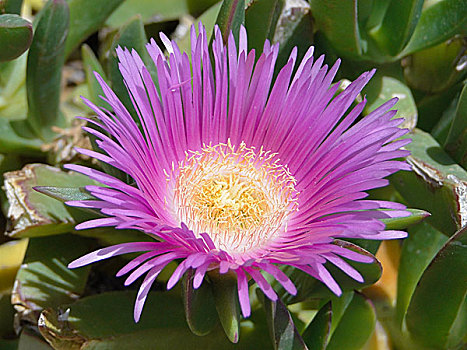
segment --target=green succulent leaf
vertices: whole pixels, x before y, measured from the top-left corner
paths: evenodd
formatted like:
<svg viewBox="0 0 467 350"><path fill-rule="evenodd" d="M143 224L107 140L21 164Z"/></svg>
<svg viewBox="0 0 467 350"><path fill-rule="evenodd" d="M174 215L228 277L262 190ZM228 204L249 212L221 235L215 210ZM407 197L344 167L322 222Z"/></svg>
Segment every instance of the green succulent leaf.
<svg viewBox="0 0 467 350"><path fill-rule="evenodd" d="M4 307L4 298L10 299L9 296L14 283L16 274L22 262L28 245L28 239L24 239L22 240L16 240L4 243L0 245L0 299L2 304L1 308L5 312L1 312L2 315L8 315ZM0 337L2 336L2 332L6 325L5 320L0 317ZM12 323L8 325L11 327Z"/></svg>
<svg viewBox="0 0 467 350"><path fill-rule="evenodd" d="M11 302L11 296L8 292L4 294L0 294L0 313L2 316L0 319L0 339L5 338L12 338L14 334L13 324L15 311ZM0 345L1 347L1 342Z"/></svg>
<svg viewBox="0 0 467 350"><path fill-rule="evenodd" d="M35 323L39 312L48 307L57 307L63 304L67 304L77 300L84 290L89 272L89 267L73 270L68 269L67 265L72 259L85 253L89 249L87 240L73 235L60 235L58 236L30 238L26 254L23 263L18 271L12 294L12 302L19 311L21 319Z"/></svg>
<svg viewBox="0 0 467 350"><path fill-rule="evenodd" d="M0 16L0 47L2 48L0 51L0 62L12 60L18 57L28 49L32 41L32 24L28 21L15 14L4 14Z"/></svg>
<svg viewBox="0 0 467 350"><path fill-rule="evenodd" d="M103 92L102 88L95 77L94 72L98 72L105 81L109 81L108 80L105 73L103 68L90 47L88 45L84 44L81 49L81 54L83 62L83 67L85 72L86 78L87 88L90 100L95 104L100 107L107 108L105 109L110 110L110 107L108 103L102 100L99 96L105 96Z"/></svg>
<svg viewBox="0 0 467 350"><path fill-rule="evenodd" d="M434 257L447 240L447 237L427 223L424 222L409 230L408 238L403 241L398 273L396 308L396 321L399 327L401 327L409 304L414 291L424 271Z"/></svg>
<svg viewBox="0 0 467 350"><path fill-rule="evenodd" d="M415 89L432 94L445 90L459 81L465 76L465 69L457 69L463 58L463 53L466 49L466 42L461 38L455 38L430 48L418 51L407 57L402 60L402 65L404 69L404 78L408 85Z"/></svg>
<svg viewBox="0 0 467 350"><path fill-rule="evenodd" d="M238 45L238 38L239 34L240 26L245 23L245 0L224 0L222 3L216 22L222 34L223 39L224 43L227 43L228 37L230 32L232 32Z"/></svg>
<svg viewBox="0 0 467 350"><path fill-rule="evenodd" d="M452 236L435 257L423 274L415 290L407 312L406 320L408 329L414 339L424 346L439 349L446 349L462 347L462 340L467 334L467 227L465 227Z"/></svg>
<svg viewBox="0 0 467 350"><path fill-rule="evenodd" d="M262 52L263 46L266 39L271 40L273 39L279 17L282 10L285 4L285 0L258 0L251 3L246 10L245 15L245 26L247 30L249 38L248 43L248 49L255 49L258 53Z"/></svg>
<svg viewBox="0 0 467 350"><path fill-rule="evenodd" d="M18 350L18 344L19 340L17 339L8 340L6 339L0 339L0 347L5 350Z"/></svg>
<svg viewBox="0 0 467 350"><path fill-rule="evenodd" d="M212 283L212 290L219 319L227 337L232 343L238 343L240 335L240 310L238 298L237 283L236 277L230 274L220 274L216 271L210 271L209 276Z"/></svg>
<svg viewBox="0 0 467 350"><path fill-rule="evenodd" d="M0 4L0 13L8 13L20 15L23 0L3 0Z"/></svg>
<svg viewBox="0 0 467 350"><path fill-rule="evenodd" d="M431 94L425 93L417 97L417 104L419 115L417 127L424 130L431 130L431 134L441 143L444 143L445 139L437 138L441 131L445 138L449 129L454 116L442 116L446 114L453 114L455 111L457 100L464 84L460 82L443 91L441 91L435 94ZM436 126L441 123L446 123L447 125ZM442 130L437 130L439 128Z"/></svg>
<svg viewBox="0 0 467 350"><path fill-rule="evenodd" d="M388 7L383 20L381 24L370 31L370 34L377 43L380 49L395 57L405 46L411 37L420 18L421 13L424 0L406 0L404 1L391 1Z"/></svg>
<svg viewBox="0 0 467 350"><path fill-rule="evenodd" d="M39 328L42 335L56 348L95 350L99 349L128 349L141 350L154 348L157 343L157 349L256 349L265 348L263 343L257 340L262 337L263 330L255 330L249 333L242 342L236 345L230 343L219 327L208 336L202 337L194 335L185 324L183 304L178 295L170 292L153 292L149 293L140 321L136 324L132 318L134 302L136 295L135 291L117 291L104 293L84 298L70 305L55 309L47 309L40 315Z"/></svg>
<svg viewBox="0 0 467 350"><path fill-rule="evenodd" d="M111 13L120 5L125 1L123 0L67 0L70 12L70 30L65 45L65 57L68 57L77 46L91 34L101 28Z"/></svg>
<svg viewBox="0 0 467 350"><path fill-rule="evenodd" d="M39 139L35 138L28 138L21 135L19 130L15 128L13 122L0 118L0 135L2 135L0 138L0 152L5 153L27 153L31 155L37 155L41 154L41 147L42 143Z"/></svg>
<svg viewBox="0 0 467 350"><path fill-rule="evenodd" d="M350 302L347 306L335 329L332 334L326 349L329 350L339 350L343 349L350 350L360 350L366 343L373 332L376 321L376 314L373 306L370 301L365 298L362 294L354 293Z"/></svg>
<svg viewBox="0 0 467 350"><path fill-rule="evenodd" d="M332 47L342 56L357 58L362 55L363 51L358 20L358 6L357 1L351 1L329 0L325 1L315 0L310 0L311 11L316 22L317 28L322 31L327 40L331 43Z"/></svg>
<svg viewBox="0 0 467 350"><path fill-rule="evenodd" d="M447 152L461 165L467 170L467 85L465 83L459 98L454 116L454 119L451 125L444 147Z"/></svg>
<svg viewBox="0 0 467 350"><path fill-rule="evenodd" d="M5 185L6 193L10 203L9 215L10 225L7 234L13 237L33 237L50 235L67 232L73 229L76 220L82 219L86 217L82 211L69 207L58 201L32 189L37 186L46 186L51 184L67 186L74 185L79 188L86 185L97 184L86 176L76 173L70 173L64 172L57 168L42 164L31 164L26 166L22 170L6 173L5 176Z"/></svg>
<svg viewBox="0 0 467 350"><path fill-rule="evenodd" d="M467 188L467 172L450 158L431 135L418 129L407 136L413 140L406 148L411 152L406 161L413 167L413 172L399 172L391 177L392 183L401 195L410 206L420 208L432 214L425 220L443 233L450 236L460 228L465 220L467 213L465 205L465 192Z"/></svg>
<svg viewBox="0 0 467 350"><path fill-rule="evenodd" d="M193 24L197 33L198 33L198 26L200 22L206 27L207 40L210 41L212 37L214 27L222 5L222 2L219 2L210 7L197 18L194 20ZM183 37L179 39L177 43L181 51L182 52L186 52L190 58L191 52L191 40L190 33L188 30Z"/></svg>
<svg viewBox="0 0 467 350"><path fill-rule="evenodd" d="M415 209L407 209L411 215L406 217L384 219L380 220L386 224L386 230L400 230L405 229L410 226L418 223L430 216L430 213L423 210Z"/></svg>
<svg viewBox="0 0 467 350"><path fill-rule="evenodd" d="M141 17L138 15L131 20L117 32L113 39L109 53L109 58L107 64L107 70L110 80L112 88L125 106L131 112L133 116L137 116L123 80L123 78L118 67L118 60L116 52L117 47L120 46L129 50L135 49L138 53L145 64L148 70L151 74L155 82L157 82L154 63L150 57L145 47L148 42Z"/></svg>
<svg viewBox="0 0 467 350"><path fill-rule="evenodd" d="M302 337L304 341L309 349L321 350L325 350L329 340L331 325L332 313L331 302L329 302L323 306L314 317L311 322L303 332Z"/></svg>
<svg viewBox="0 0 467 350"><path fill-rule="evenodd" d="M83 67L85 72L88 95L89 100L98 106L107 110L112 110L111 106L100 97L105 95L101 86L96 78L95 73L98 73L109 85L109 81L99 61L89 46L85 44L81 47L81 52L83 63ZM128 176L120 170L104 162L99 161L99 164L107 174L114 176L124 181L128 180ZM96 138L94 135L88 134L93 149L98 152L102 152L101 151L96 142ZM106 134L104 130L88 122L88 126ZM115 66L111 64L111 69L117 78L119 72L114 71Z"/></svg>
<svg viewBox="0 0 467 350"><path fill-rule="evenodd" d="M146 24L155 22L159 22L177 20L188 13L195 16L199 15L208 8L218 2L220 0L160 0L156 1L150 0L125 0L112 14L105 24L112 28L117 28L122 26L133 17L139 13L142 17L142 21Z"/></svg>
<svg viewBox="0 0 467 350"><path fill-rule="evenodd" d="M365 26L366 29L370 30L380 25L384 18L385 14L388 9L391 0L381 0L377 1L369 0L359 0L358 3L359 7L363 6L370 7L370 12L366 21L363 20L366 18L362 18L363 22L365 22ZM359 15L360 18L360 12Z"/></svg>
<svg viewBox="0 0 467 350"><path fill-rule="evenodd" d="M17 348L14 350L32 350L30 349L39 350L53 350L50 346L43 338L29 330L23 329L19 338ZM4 350L0 342L0 347Z"/></svg>
<svg viewBox="0 0 467 350"><path fill-rule="evenodd" d="M280 44L275 73L277 75L280 68L287 63L291 51L294 47L298 47L298 60L302 57L308 49L313 43L313 35L314 31L312 14L310 9L310 5L304 0L292 1L294 0L286 0L278 19L272 42Z"/></svg>
<svg viewBox="0 0 467 350"><path fill-rule="evenodd" d="M193 284L193 280L194 274L193 270L189 270L184 276L182 289L186 320L191 331L198 336L209 334L218 323L219 318L218 318L212 290L210 282L204 281L199 288L194 289Z"/></svg>
<svg viewBox="0 0 467 350"><path fill-rule="evenodd" d="M90 193L86 191L84 187L65 187L43 186L35 186L34 190L63 202L69 201L88 200L94 200L95 198Z"/></svg>
<svg viewBox="0 0 467 350"><path fill-rule="evenodd" d="M27 53L25 53L15 60L8 62L0 63L0 121L5 120L23 120L27 118L27 112L28 108L25 81L26 83L26 73ZM9 137L8 133L2 133L2 138L6 139Z"/></svg>
<svg viewBox="0 0 467 350"><path fill-rule="evenodd" d="M447 40L457 34L466 34L467 22L467 3L462 0L441 0L436 2L424 9L412 37L403 51L399 56L405 56L418 51L434 46Z"/></svg>
<svg viewBox="0 0 467 350"><path fill-rule="evenodd" d="M269 332L271 336L274 350L291 350L308 349L296 328L290 312L280 299L273 301L268 298L261 292L258 293L262 295L263 303L269 328Z"/></svg>
<svg viewBox="0 0 467 350"><path fill-rule="evenodd" d="M68 34L69 16L68 6L65 0L49 0L36 18L34 40L29 50L27 66L27 78L26 82L29 110L29 120L38 135L47 141L54 137L51 126L56 125L61 126L62 122L59 110L60 95L61 73L65 58L64 52L65 48L65 42Z"/></svg>

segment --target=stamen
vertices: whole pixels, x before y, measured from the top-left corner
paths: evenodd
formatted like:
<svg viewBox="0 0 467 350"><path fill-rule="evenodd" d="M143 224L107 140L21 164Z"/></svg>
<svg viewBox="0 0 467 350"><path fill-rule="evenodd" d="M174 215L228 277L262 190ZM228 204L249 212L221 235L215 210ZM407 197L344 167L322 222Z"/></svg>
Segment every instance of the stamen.
<svg viewBox="0 0 467 350"><path fill-rule="evenodd" d="M204 232L208 233L219 248L232 253L243 253L262 246L268 241L287 228L287 217L293 211L297 210L297 201L298 193L295 189L296 181L286 166L280 165L275 153L261 149L257 152L254 147L248 148L243 141L237 149L228 139L227 144L221 143L215 146L206 145L199 151L186 152L186 158L179 165L174 196L175 211L180 221L185 223L197 235Z"/></svg>

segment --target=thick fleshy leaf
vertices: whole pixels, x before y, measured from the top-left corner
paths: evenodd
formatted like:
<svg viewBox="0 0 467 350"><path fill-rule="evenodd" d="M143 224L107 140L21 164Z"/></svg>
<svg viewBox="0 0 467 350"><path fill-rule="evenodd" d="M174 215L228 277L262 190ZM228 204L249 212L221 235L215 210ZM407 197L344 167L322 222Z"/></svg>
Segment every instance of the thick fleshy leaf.
<svg viewBox="0 0 467 350"><path fill-rule="evenodd" d="M227 43L228 36L231 30L237 42L238 42L238 39L240 27L245 21L245 0L224 0L222 3L216 22L219 27L222 34L223 39L224 43Z"/></svg>
<svg viewBox="0 0 467 350"><path fill-rule="evenodd" d="M425 220L446 235L451 235L467 222L467 204L465 200L465 195L467 188L467 172L448 156L436 141L429 134L417 129L407 136L413 140L406 148L412 153L406 160L413 167L413 172L400 172L392 176L393 184L401 195L411 207L416 207L428 211L432 215Z"/></svg>
<svg viewBox="0 0 467 350"><path fill-rule="evenodd" d="M105 96L101 86L95 76L96 72L110 85L109 79L107 78L103 68L94 53L88 45L84 44L81 49L81 54L83 62L83 67L85 72L88 97L91 102L100 107L110 111L112 109L108 103L103 100L100 96ZM120 170L102 161L98 161L99 164L106 173L124 181L128 180L128 176ZM103 152L97 145L95 136L88 134L93 149L97 152ZM105 134L105 131L95 125L88 123L88 127L93 128ZM111 71L114 72L117 78L119 72L115 71L115 67L111 64Z"/></svg>
<svg viewBox="0 0 467 350"><path fill-rule="evenodd" d="M423 10L417 26L409 42L401 54L403 56L416 52L425 48L431 47L444 41L452 37L457 34L465 34L467 23L467 3L462 0L442 0L432 2L432 5Z"/></svg>
<svg viewBox="0 0 467 350"><path fill-rule="evenodd" d="M220 9L222 5L222 2L218 2L212 6L200 15L193 23L195 27L196 32L198 33L199 26L200 21L206 29L207 40L210 41L212 36L214 26L215 26L217 18L219 14ZM191 46L190 31L188 27L187 27L186 33L177 43L181 51L182 52L186 52L189 57L191 56Z"/></svg>
<svg viewBox="0 0 467 350"><path fill-rule="evenodd" d="M212 271L208 274L212 284L212 290L219 319L226 335L232 343L236 343L239 341L240 331L240 308L238 298L237 282L235 276L228 274L220 274L216 271Z"/></svg>
<svg viewBox="0 0 467 350"><path fill-rule="evenodd" d="M39 139L33 138L27 138L19 134L20 130L16 128L13 122L0 118L0 135L2 135L0 138L0 152L5 153L28 153L31 155L37 155L41 154L41 147L42 143Z"/></svg>
<svg viewBox="0 0 467 350"><path fill-rule="evenodd" d="M467 85L465 83L459 98L453 120L446 140L444 146L445 150L461 165L467 170L467 140L466 136L467 130Z"/></svg>
<svg viewBox="0 0 467 350"><path fill-rule="evenodd" d="M73 270L68 269L67 265L74 258L85 253L89 248L87 239L71 235L62 235L49 237L30 238L24 261L18 272L12 294L12 302L19 313L22 320L26 320L35 323L40 312L46 307L54 307L75 301L84 291L90 267Z"/></svg>
<svg viewBox="0 0 467 350"><path fill-rule="evenodd" d="M425 346L439 349L456 348L462 344L463 339L467 334L467 241L467 226L452 236L435 257L423 274L416 288L409 306L406 317L407 327L414 339Z"/></svg>
<svg viewBox="0 0 467 350"><path fill-rule="evenodd" d="M363 91L367 96L368 102L363 113L368 114L375 109L388 100L395 97L399 99L395 107L398 111L395 118L403 118L406 120L399 126L402 128L408 128L412 130L417 124L418 114L416 105L410 89L401 81L391 76L386 76L381 73L377 73L370 81Z"/></svg>
<svg viewBox="0 0 467 350"><path fill-rule="evenodd" d="M210 333L214 327L218 324L218 318L213 295L210 283L204 280L199 288L195 289L193 286L193 281L194 273L191 268L184 276L182 289L186 320L189 327L192 332L197 335L202 336Z"/></svg>
<svg viewBox="0 0 467 350"><path fill-rule="evenodd" d="M300 59L307 51L313 42L313 33L314 33L312 13L310 9L310 5L304 0L285 0L285 3L280 14L272 41L274 43L279 43L280 45L275 72L276 76L280 68L278 68L286 64L290 56L291 50L296 46L298 50L298 59Z"/></svg>
<svg viewBox="0 0 467 350"><path fill-rule="evenodd" d="M332 335L337 327L340 321L353 298L355 293L354 291L348 291L343 293L339 298L334 295L331 296L331 308L332 312L331 323L330 335Z"/></svg>
<svg viewBox="0 0 467 350"><path fill-rule="evenodd" d="M34 128L37 134L47 140L49 140L55 135L50 128L55 125L62 126L63 121L60 120L59 103L60 95L61 73L65 57L64 52L66 39L68 34L69 16L68 6L65 0L50 0L41 11L35 20L35 27L34 40L29 50L28 56L26 81L29 111L29 121Z"/></svg>
<svg viewBox="0 0 467 350"><path fill-rule="evenodd" d="M370 8L370 12L367 19L366 16L362 16L361 13L363 11L359 11L359 19L363 22L365 22L365 27L370 30L380 25L381 25L382 21L391 1L392 0L382 0L378 1L368 0L359 0L358 3L359 8L362 6Z"/></svg>
<svg viewBox="0 0 467 350"><path fill-rule="evenodd" d="M447 90L439 94L431 96L425 96L429 105L428 108L424 106L421 112L424 114L429 111L429 107L437 106L431 110L427 116L433 116L433 121L437 118L436 124L432 128L430 134L437 140L440 145L444 145L444 149L446 150L446 142L451 127L456 114L456 110L463 84L456 84ZM435 105L435 101L444 101L441 103ZM426 116L420 113L420 114L420 120ZM443 100L446 99L448 103Z"/></svg>
<svg viewBox="0 0 467 350"><path fill-rule="evenodd" d="M83 66L86 76L86 80L89 98L93 103L100 107L107 108L105 109L110 110L110 106L105 102L98 96L105 96L103 92L102 88L95 77L94 72L99 73L104 80L107 81L106 76L102 67L92 50L88 45L84 44L81 49L81 54L83 62Z"/></svg>
<svg viewBox="0 0 467 350"><path fill-rule="evenodd" d="M0 339L0 346L2 349L3 350L18 350L18 341L17 339L9 340L4 339Z"/></svg>
<svg viewBox="0 0 467 350"><path fill-rule="evenodd" d="M15 14L19 15L21 11L21 7L23 2L23 0L3 0L0 4L0 13L8 13Z"/></svg>
<svg viewBox="0 0 467 350"><path fill-rule="evenodd" d="M183 304L178 295L168 292L150 292L141 319L137 325L132 318L134 301L137 294L133 291L121 291L104 293L84 298L60 310L48 309L43 312L39 321L39 328L42 334L55 348L104 349L130 349L137 350L150 349L157 345L157 349L256 349L269 348L264 342L264 329L250 326L249 331L239 344L231 344L219 327L208 336L202 337L194 335L187 327L184 316Z"/></svg>
<svg viewBox="0 0 467 350"><path fill-rule="evenodd" d="M289 266L283 266L283 270L293 282L297 288L297 294L294 296L287 293L279 283L272 283L281 299L287 304L295 303L310 298L328 299L334 295L325 285L306 273ZM325 264L325 266L342 289L343 291L347 291L356 289L360 289L375 283L380 277L382 272L380 263L375 259L373 263L362 263L345 260L362 275L364 282L360 283L354 280L329 262ZM373 255L364 249L352 243L338 240L336 240L336 244L340 246L357 252L365 256L373 257Z"/></svg>
<svg viewBox="0 0 467 350"><path fill-rule="evenodd" d="M258 52L262 52L264 42L266 39L271 40L273 39L280 13L285 4L285 0L257 0L252 2L245 12L245 26L247 30L249 38L248 43L248 49L254 49Z"/></svg>
<svg viewBox="0 0 467 350"><path fill-rule="evenodd" d="M333 333L326 348L328 350L340 350L344 349L349 350L360 350L365 344L373 332L376 320L376 314L371 302L362 295L358 293L354 293L353 297L346 309Z"/></svg>
<svg viewBox="0 0 467 350"><path fill-rule="evenodd" d="M260 292L258 293L262 295L262 298L271 337L272 338L273 348L277 350L289 350L308 349L296 328L290 312L280 299L273 301Z"/></svg>
<svg viewBox="0 0 467 350"><path fill-rule="evenodd" d="M424 0L407 0L403 1L391 1L388 7L381 25L370 31L370 35L375 39L381 49L393 56L396 56L405 46L411 37L419 20Z"/></svg>
<svg viewBox="0 0 467 350"><path fill-rule="evenodd" d="M15 311L11 302L11 296L8 292L4 294L0 293L0 314L3 317L0 317L0 340L3 338L13 338L15 334L14 327L13 329ZM0 344L0 348L3 349L1 342Z"/></svg>
<svg viewBox="0 0 467 350"><path fill-rule="evenodd" d="M65 57L68 57L77 46L91 34L101 28L103 24L109 16L124 0L67 0L70 13L70 30L65 45Z"/></svg>
<svg viewBox="0 0 467 350"><path fill-rule="evenodd" d="M32 24L26 20L17 15L11 14L0 15L0 47L2 48L0 51L0 61L6 61L15 59L25 52L29 47L31 43L33 34L32 31Z"/></svg>
<svg viewBox="0 0 467 350"><path fill-rule="evenodd" d="M107 68L108 76L110 80L112 88L122 102L131 113L136 117L136 113L132 104L118 66L118 60L116 52L117 47L120 46L129 50L135 49L141 57L152 76L155 78L155 66L145 47L148 41L145 33L144 26L140 16L136 16L117 32L113 38L109 54L110 56L107 63Z"/></svg>
<svg viewBox="0 0 467 350"><path fill-rule="evenodd" d="M397 279L396 319L397 324L401 327L409 304L414 291L424 271L436 254L447 240L448 238L430 225L424 222L409 230L409 234L408 238L404 240L401 253Z"/></svg>
<svg viewBox="0 0 467 350"><path fill-rule="evenodd" d="M28 245L28 239L24 239L22 240L17 240L5 243L0 246L0 296L4 293L10 293L15 279L16 274L22 262ZM1 332L1 326L0 329Z"/></svg>
<svg viewBox="0 0 467 350"><path fill-rule="evenodd" d="M188 13L195 16L199 15L209 7L215 4L219 0L199 0L195 1L189 0L160 0L156 1L152 0L125 0L112 14L107 20L106 25L115 28L123 26L129 19L138 14L142 15L142 20L145 24L149 23L176 20Z"/></svg>
<svg viewBox="0 0 467 350"><path fill-rule="evenodd" d="M77 219L83 219L84 212L66 206L55 199L49 197L34 190L33 187L38 186L57 185L82 187L87 185L96 184L94 181L83 175L76 173L70 173L64 172L57 168L42 164L31 164L26 166L22 170L6 173L4 176L6 193L10 203L8 217L10 225L6 233L13 237L32 237L57 234L71 231L75 224L75 214Z"/></svg>
<svg viewBox="0 0 467 350"><path fill-rule="evenodd" d="M331 325L332 313L331 302L329 302L323 306L314 317L310 323L302 334L303 339L309 349L325 350L329 340Z"/></svg>
<svg viewBox="0 0 467 350"><path fill-rule="evenodd" d="M38 334L26 329L23 329L19 338L17 350L32 350L30 349L39 350L52 350L49 344Z"/></svg>
<svg viewBox="0 0 467 350"><path fill-rule="evenodd" d="M419 117L417 127L423 130L431 130L433 136L438 139L437 133L434 129L437 124L443 122L443 114L454 113L449 110L456 107L453 104L453 100L457 99L463 87L463 83L459 83L452 86L446 90L433 95L434 94L426 94L418 97L417 105L419 114ZM452 120L452 117L444 117L447 118ZM450 125L448 121L447 129ZM443 143L442 139L440 142Z"/></svg>
<svg viewBox="0 0 467 350"><path fill-rule="evenodd" d="M463 53L465 50L465 41L461 38L455 38L438 45L415 53L403 59L401 63L404 69L404 76L405 80L410 87L414 89L433 94L447 89L461 80L465 75L465 69L460 68L464 59Z"/></svg>
<svg viewBox="0 0 467 350"><path fill-rule="evenodd" d="M315 0L310 0L311 11L316 22L318 29L322 31L324 35L331 45L340 55L353 58L361 56L362 52L362 44L359 30L358 17L358 8L357 1L351 1L329 0L325 1Z"/></svg>
<svg viewBox="0 0 467 350"><path fill-rule="evenodd" d="M50 197L54 198L63 202L69 201L88 200L92 200L96 198L87 192L84 187L64 187L42 186L37 186L33 189Z"/></svg>
<svg viewBox="0 0 467 350"><path fill-rule="evenodd" d="M384 219L380 220L386 224L386 230L402 230L410 226L418 223L431 215L429 213L423 210L415 209L407 209L411 215L406 217Z"/></svg>
<svg viewBox="0 0 467 350"><path fill-rule="evenodd" d="M0 63L0 122L7 123L7 120L23 120L27 118L27 110L28 112L26 89L26 73L27 53L25 53L15 60L7 62ZM2 139L14 139L14 137L18 132L11 131L12 135L11 137L7 132L2 133ZM0 140L0 144L6 142L1 140Z"/></svg>

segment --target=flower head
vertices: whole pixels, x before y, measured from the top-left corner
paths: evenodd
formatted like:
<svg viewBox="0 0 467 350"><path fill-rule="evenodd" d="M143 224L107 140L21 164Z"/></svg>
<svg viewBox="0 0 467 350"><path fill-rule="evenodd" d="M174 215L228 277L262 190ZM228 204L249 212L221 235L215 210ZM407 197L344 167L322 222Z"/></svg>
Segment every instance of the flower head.
<svg viewBox="0 0 467 350"><path fill-rule="evenodd" d="M365 105L365 99L347 111L375 71L364 73L337 96L338 84L331 85L339 65L339 60L330 68L323 64L324 57L313 60L313 48L309 49L294 73L297 51L293 50L288 61L273 83L273 75L279 46L265 42L263 52L255 63L255 51L248 52L246 30L241 27L238 50L231 34L225 47L219 29L215 27L211 61L205 29L200 25L198 36L193 27L191 59L162 33L161 38L168 53L168 58L152 39L147 49L157 69L157 86L137 53L119 48L117 52L121 72L138 117L138 124L101 77L96 74L112 112L101 109L88 100L83 100L97 115L98 120L84 118L107 133L88 127L83 128L95 137L102 153L81 149L81 153L96 158L125 172L134 180L134 185L129 185L103 172L77 165L68 165L68 168L85 174L105 185L86 187L96 200L71 201L69 205L99 209L106 217L78 224L77 229L111 226L141 230L154 238L153 242L125 243L101 249L80 258L69 264L73 268L125 253L142 252L118 271L117 276L128 274L126 286L145 274L136 300L134 318L139 319L146 296L159 273L173 260L181 261L168 281L167 288L172 288L189 268L194 270L193 288L199 288L208 270L236 274L240 305L245 318L250 314L248 281L251 277L268 298L274 300L278 297L262 274L271 274L289 293L296 294L296 287L277 265L291 265L322 281L338 296L342 290L324 266L327 260L356 280L363 282L362 276L342 258L369 263L372 259L332 243L335 238L391 239L406 237L404 232L386 230L381 218L407 215L404 206L396 203L364 199L368 190L384 186L389 182L383 178L401 169L409 169L408 164L393 159L407 155L407 151L399 149L410 141L398 139L408 131L398 128L403 119L394 119L396 99L390 100L357 122Z"/></svg>

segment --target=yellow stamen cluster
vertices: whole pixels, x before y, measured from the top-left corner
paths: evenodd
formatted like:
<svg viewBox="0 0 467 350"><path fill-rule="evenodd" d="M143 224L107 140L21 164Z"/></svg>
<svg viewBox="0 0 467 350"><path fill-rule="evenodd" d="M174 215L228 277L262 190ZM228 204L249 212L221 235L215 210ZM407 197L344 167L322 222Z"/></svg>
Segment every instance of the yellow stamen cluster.
<svg viewBox="0 0 467 350"><path fill-rule="evenodd" d="M226 144L222 143L214 146L204 146L201 151L187 152L185 160L179 164L179 169L174 196L176 214L181 221L197 234L207 232L218 248L234 253L242 253L258 247L275 236L281 230L286 230L288 213L297 209L297 199L298 193L295 189L296 182L286 166L279 164L275 154L262 149L248 148L243 142L236 148L229 140Z"/></svg>

